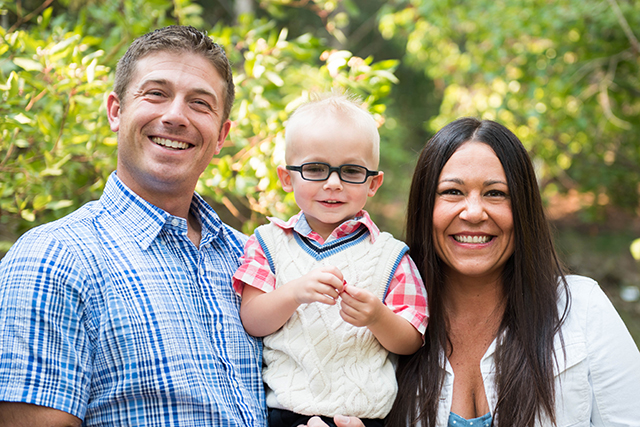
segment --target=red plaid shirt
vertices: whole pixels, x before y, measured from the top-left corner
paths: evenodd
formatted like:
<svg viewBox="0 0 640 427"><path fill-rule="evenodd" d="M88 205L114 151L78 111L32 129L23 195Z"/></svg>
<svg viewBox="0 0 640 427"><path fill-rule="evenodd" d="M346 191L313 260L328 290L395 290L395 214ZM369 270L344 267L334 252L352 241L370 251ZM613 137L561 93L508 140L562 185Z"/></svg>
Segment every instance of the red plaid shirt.
<svg viewBox="0 0 640 427"><path fill-rule="evenodd" d="M406 253L402 258L391 280L384 302L395 314L399 315L411 323L421 334L425 332L428 320L427 297L423 282L415 264ZM244 255L240 258L241 265L233 276L233 286L236 292L241 295L245 283L266 292L275 290L276 280L262 248L253 234L246 243ZM366 211L361 210L354 219L346 221L336 228L327 239L327 242L346 236L354 232L361 226L365 226L369 229L371 241L374 241L381 233ZM301 211L286 222L276 218L267 218L274 224L286 230L291 230L316 241L320 244L326 243L319 234L311 230Z"/></svg>

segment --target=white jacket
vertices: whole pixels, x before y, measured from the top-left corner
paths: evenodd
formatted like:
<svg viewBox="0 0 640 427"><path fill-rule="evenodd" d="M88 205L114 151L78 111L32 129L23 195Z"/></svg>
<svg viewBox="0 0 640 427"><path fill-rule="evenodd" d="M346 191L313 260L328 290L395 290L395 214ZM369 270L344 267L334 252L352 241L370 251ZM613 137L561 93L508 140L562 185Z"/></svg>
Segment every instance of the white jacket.
<svg viewBox="0 0 640 427"><path fill-rule="evenodd" d="M558 427L621 426L640 426L640 352L620 317L609 300L596 282L590 278L579 276L567 276L571 298L570 310L562 327L566 360L558 336L555 341L555 350L559 366L556 370L556 418ZM494 341L481 360L481 369L486 394L492 414L497 402L497 391L495 385L495 366L494 361L496 341ZM438 412L438 426L446 427L452 403L454 373L447 359L445 380L441 394ZM559 303L560 313L565 307L564 293ZM551 426L550 422L543 421L539 426Z"/></svg>

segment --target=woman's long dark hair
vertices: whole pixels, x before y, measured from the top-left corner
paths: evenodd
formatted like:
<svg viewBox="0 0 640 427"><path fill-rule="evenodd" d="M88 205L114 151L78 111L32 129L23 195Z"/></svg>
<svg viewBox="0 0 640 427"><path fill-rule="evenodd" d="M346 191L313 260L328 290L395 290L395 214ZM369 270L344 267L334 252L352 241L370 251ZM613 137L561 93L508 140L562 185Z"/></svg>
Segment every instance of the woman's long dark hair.
<svg viewBox="0 0 640 427"><path fill-rule="evenodd" d="M420 155L413 178L409 198L406 231L406 241L410 248L410 254L423 276L428 295L430 319L425 336L425 345L413 355L401 357L397 371L399 391L388 421L389 426L415 425L418 421L425 427L435 427L440 396L445 374L443 367L445 351L450 350L443 299L445 282L442 262L436 254L432 227L436 191L440 174L445 164L456 150L465 142L474 141L485 143L493 149L504 169L511 199L514 233L514 252L507 262L502 276L505 296L505 310L498 334L499 339L496 351L496 383L498 398L493 415L494 422L502 426L532 426L545 415L555 424L554 353L554 336L558 333L566 312L559 313L557 306L559 289L569 297L562 267L555 252L549 227L544 212L533 166L525 148L515 135L505 127L493 121L464 118L455 121L442 128L426 145Z"/></svg>

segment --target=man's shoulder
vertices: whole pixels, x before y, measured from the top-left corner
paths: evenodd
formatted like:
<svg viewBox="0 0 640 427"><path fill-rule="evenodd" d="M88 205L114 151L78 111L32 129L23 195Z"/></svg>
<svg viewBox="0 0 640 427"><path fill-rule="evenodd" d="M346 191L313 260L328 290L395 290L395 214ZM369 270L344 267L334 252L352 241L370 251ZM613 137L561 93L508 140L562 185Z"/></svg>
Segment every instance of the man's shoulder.
<svg viewBox="0 0 640 427"><path fill-rule="evenodd" d="M43 256L48 253L64 251L66 253L82 252L99 242L101 237L97 231L95 224L105 217L105 213L98 201L92 201L63 217L48 223L37 226L24 233L13 245L5 258L10 258L13 254L26 253L34 254L39 253Z"/></svg>
<svg viewBox="0 0 640 427"><path fill-rule="evenodd" d="M24 234L23 237L36 236L40 238L43 236L50 236L62 239L69 235L79 234L83 234L89 226L105 213L97 201L91 201L74 211L61 218L35 227Z"/></svg>

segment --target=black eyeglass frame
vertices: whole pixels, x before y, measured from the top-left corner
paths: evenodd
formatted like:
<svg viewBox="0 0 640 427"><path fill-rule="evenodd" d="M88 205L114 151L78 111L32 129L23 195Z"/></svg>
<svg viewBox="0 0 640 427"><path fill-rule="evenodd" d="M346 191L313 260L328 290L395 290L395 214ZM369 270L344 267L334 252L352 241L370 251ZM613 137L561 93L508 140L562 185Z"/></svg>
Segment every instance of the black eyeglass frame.
<svg viewBox="0 0 640 427"><path fill-rule="evenodd" d="M337 172L339 177L341 181L352 184L364 184L370 176L378 176L380 171L372 171L363 166L355 164L345 164L334 167L327 163L323 162L308 162L302 164L298 166L286 165L286 169L299 172L302 178L307 181L326 181L330 177L333 172ZM322 179L314 179L306 178L302 170L302 168L307 165L322 165L328 167L328 173L326 177ZM365 178L361 181L353 181L344 179L341 171L343 167L356 167L361 168L365 170Z"/></svg>

